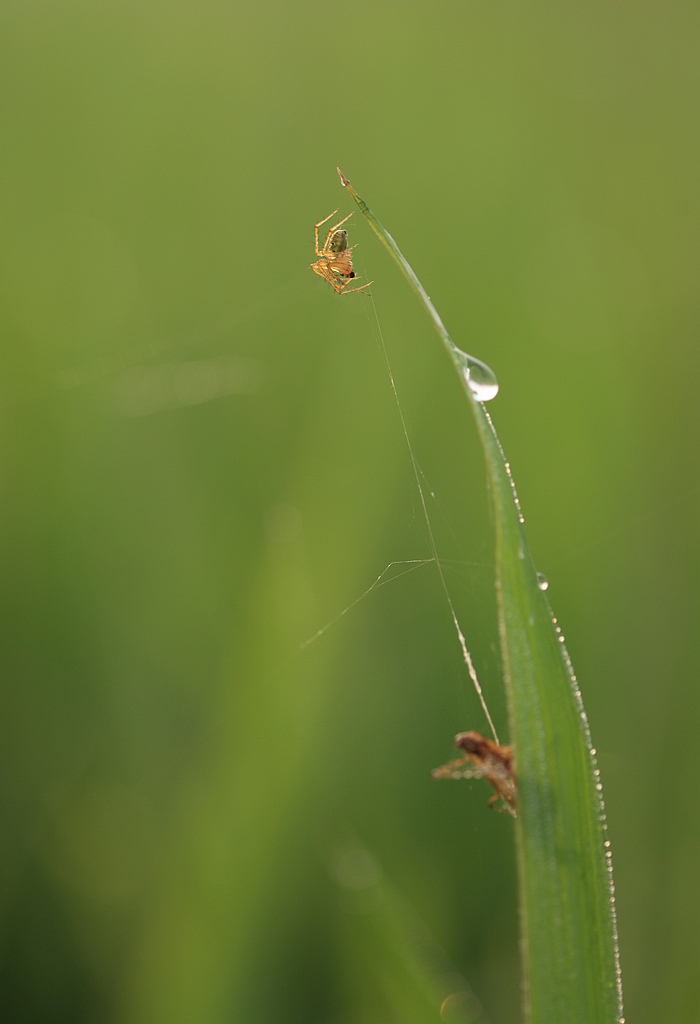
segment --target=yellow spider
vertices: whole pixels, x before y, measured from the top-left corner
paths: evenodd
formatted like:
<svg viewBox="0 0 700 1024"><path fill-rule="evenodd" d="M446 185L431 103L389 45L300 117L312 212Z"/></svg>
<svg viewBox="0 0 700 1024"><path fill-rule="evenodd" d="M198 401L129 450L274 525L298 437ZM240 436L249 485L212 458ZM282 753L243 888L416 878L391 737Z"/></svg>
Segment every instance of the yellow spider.
<svg viewBox="0 0 700 1024"><path fill-rule="evenodd" d="M351 253L354 246L348 248L348 240L347 231L341 227L353 214L350 214L334 226L329 229L323 248L319 249L318 229L339 211L335 211L315 226L315 249L318 261L310 265L312 270L327 281L338 294L346 294L367 290L373 282L362 286L349 288L348 286L353 279L358 280L353 269Z"/></svg>

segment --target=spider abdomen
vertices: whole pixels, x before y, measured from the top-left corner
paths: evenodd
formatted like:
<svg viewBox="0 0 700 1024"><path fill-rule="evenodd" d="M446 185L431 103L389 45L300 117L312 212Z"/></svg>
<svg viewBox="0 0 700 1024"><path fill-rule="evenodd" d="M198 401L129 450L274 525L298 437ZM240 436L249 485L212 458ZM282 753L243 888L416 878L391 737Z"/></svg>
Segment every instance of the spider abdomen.
<svg viewBox="0 0 700 1024"><path fill-rule="evenodd" d="M345 229L333 231L328 248L332 252L337 253L345 251L348 247L348 235Z"/></svg>

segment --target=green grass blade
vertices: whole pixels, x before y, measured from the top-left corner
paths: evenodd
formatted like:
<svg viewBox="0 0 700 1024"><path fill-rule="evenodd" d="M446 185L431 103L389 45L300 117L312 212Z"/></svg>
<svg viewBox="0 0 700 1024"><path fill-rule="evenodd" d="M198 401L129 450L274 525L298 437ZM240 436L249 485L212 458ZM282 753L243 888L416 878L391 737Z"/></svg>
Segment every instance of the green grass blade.
<svg viewBox="0 0 700 1024"><path fill-rule="evenodd" d="M426 292L393 240L339 169L339 177L416 292L456 366L473 410L484 449L494 504L499 628L508 704L511 740L515 749L518 796L517 838L526 1019L534 1024L622 1024L623 1018L610 848L607 839L599 773L576 678L530 554L511 472L483 400L494 396L499 388L490 369L456 347Z"/></svg>

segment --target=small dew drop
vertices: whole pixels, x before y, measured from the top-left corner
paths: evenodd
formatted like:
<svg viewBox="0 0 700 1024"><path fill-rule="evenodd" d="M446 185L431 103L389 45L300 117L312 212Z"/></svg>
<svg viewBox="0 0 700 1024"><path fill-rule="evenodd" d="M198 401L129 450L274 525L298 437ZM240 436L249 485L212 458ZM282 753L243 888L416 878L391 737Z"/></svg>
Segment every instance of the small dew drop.
<svg viewBox="0 0 700 1024"><path fill-rule="evenodd" d="M491 401L499 392L499 385L494 373L485 363L455 347L453 356L474 399L479 402Z"/></svg>
<svg viewBox="0 0 700 1024"><path fill-rule="evenodd" d="M539 572L537 574L537 582L538 586L541 591L545 591L548 589L549 585L548 581L546 577L543 573Z"/></svg>

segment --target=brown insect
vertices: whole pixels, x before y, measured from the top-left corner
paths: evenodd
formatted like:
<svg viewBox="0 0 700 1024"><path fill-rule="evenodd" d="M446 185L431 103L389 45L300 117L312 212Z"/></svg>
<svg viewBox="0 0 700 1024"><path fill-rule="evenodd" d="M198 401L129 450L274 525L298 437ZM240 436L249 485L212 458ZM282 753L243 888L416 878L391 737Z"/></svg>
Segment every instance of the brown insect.
<svg viewBox="0 0 700 1024"><path fill-rule="evenodd" d="M513 752L511 746L502 746L474 731L457 734L454 741L455 746L464 751L464 756L433 770L432 778L486 778L496 791L489 801L489 806L516 816L516 802L517 790L513 767ZM471 763L474 767L463 770L463 766ZM495 806L500 798L504 802L499 806Z"/></svg>
<svg viewBox="0 0 700 1024"><path fill-rule="evenodd" d="M315 236L315 250L318 260L310 266L314 272L328 281L338 294L347 294L368 289L373 282L357 287L347 287L354 280L359 280L354 272L351 253L355 246L349 247L347 231L341 227L353 215L351 214L329 229L323 247L319 249L318 229L339 211L336 210L326 218L314 226Z"/></svg>

